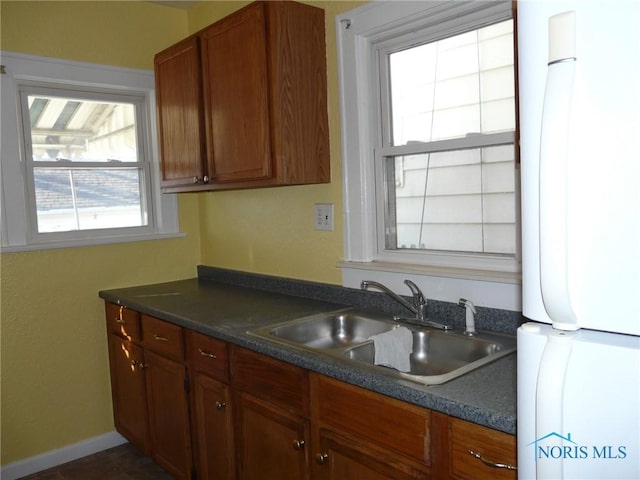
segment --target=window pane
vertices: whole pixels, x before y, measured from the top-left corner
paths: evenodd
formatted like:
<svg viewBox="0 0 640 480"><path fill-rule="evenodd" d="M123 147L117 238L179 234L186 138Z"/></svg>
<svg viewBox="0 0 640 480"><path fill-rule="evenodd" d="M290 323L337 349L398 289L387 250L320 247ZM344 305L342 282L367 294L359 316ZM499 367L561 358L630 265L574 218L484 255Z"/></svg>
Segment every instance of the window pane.
<svg viewBox="0 0 640 480"><path fill-rule="evenodd" d="M514 154L513 144L488 147L408 156L389 157L386 161L388 165L387 194L388 202L386 216L386 248L391 250L406 249L424 249L513 255L515 251L516 216L515 205Z"/></svg>
<svg viewBox="0 0 640 480"><path fill-rule="evenodd" d="M135 108L134 104L81 100L32 94L28 96L28 102L33 159L35 161L67 160L71 161L100 162L109 161L136 162L138 158L136 141Z"/></svg>
<svg viewBox="0 0 640 480"><path fill-rule="evenodd" d="M38 233L142 226L147 225L147 218L141 194L142 189L141 180L142 171L136 168L80 169L56 168L34 168L34 176L36 197Z"/></svg>
<svg viewBox="0 0 640 480"><path fill-rule="evenodd" d="M396 52L389 55L391 98L392 145L397 146L415 142L422 142L458 138L475 133L494 133L515 130L515 106L513 62L513 28L512 19L500 23L434 42Z"/></svg>

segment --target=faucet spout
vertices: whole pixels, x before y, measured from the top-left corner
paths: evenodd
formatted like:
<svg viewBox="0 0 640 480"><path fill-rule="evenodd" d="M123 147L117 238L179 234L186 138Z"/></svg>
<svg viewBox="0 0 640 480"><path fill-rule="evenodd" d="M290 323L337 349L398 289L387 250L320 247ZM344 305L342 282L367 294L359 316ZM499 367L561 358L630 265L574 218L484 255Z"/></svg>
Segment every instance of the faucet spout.
<svg viewBox="0 0 640 480"><path fill-rule="evenodd" d="M361 289L366 290L370 287L374 287L383 292L395 300L413 313L418 315L418 310L413 305L409 303L401 297L384 285L378 282L369 280L363 280L361 283Z"/></svg>

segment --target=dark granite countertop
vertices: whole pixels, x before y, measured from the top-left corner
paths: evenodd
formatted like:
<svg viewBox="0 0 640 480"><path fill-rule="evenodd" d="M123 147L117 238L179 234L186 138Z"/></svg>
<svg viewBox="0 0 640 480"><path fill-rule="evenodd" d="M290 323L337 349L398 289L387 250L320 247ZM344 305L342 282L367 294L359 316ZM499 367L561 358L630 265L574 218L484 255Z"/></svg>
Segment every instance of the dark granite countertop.
<svg viewBox="0 0 640 480"><path fill-rule="evenodd" d="M511 434L516 434L516 355L512 354L442 385L424 386L409 381L399 380L353 365L343 363L326 356L282 345L248 334L248 330L313 314L341 309L346 306L377 307L390 301L372 292L363 292L335 286L256 275L238 273L206 267L199 267L198 278L158 284L101 291L99 296L108 301L124 305L138 311L305 368L385 395Z"/></svg>

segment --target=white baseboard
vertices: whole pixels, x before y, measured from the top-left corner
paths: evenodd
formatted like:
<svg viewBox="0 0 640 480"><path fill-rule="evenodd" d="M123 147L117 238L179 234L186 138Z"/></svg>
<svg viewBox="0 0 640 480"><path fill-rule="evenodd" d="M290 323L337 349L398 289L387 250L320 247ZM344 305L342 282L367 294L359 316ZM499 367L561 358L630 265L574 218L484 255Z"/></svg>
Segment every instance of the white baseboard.
<svg viewBox="0 0 640 480"><path fill-rule="evenodd" d="M120 445L128 441L118 433L114 431L101 435L70 445L6 465L0 468L0 478L3 480L13 480L53 467L57 466L100 451Z"/></svg>

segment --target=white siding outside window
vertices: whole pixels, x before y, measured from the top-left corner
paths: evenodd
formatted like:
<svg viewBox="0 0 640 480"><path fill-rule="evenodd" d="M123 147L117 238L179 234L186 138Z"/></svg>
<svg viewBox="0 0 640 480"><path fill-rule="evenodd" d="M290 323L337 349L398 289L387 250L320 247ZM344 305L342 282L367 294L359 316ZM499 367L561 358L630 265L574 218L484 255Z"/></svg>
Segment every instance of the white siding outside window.
<svg viewBox="0 0 640 480"><path fill-rule="evenodd" d="M356 287L363 278L385 280L403 294L402 277L423 283L427 297L454 301L465 295L486 305L516 310L520 308L519 281L519 183L515 147L515 98L512 2L456 1L387 2L371 2L336 18L338 36L345 202L345 261L343 265L343 284ZM485 298L477 298L481 290Z"/></svg>

